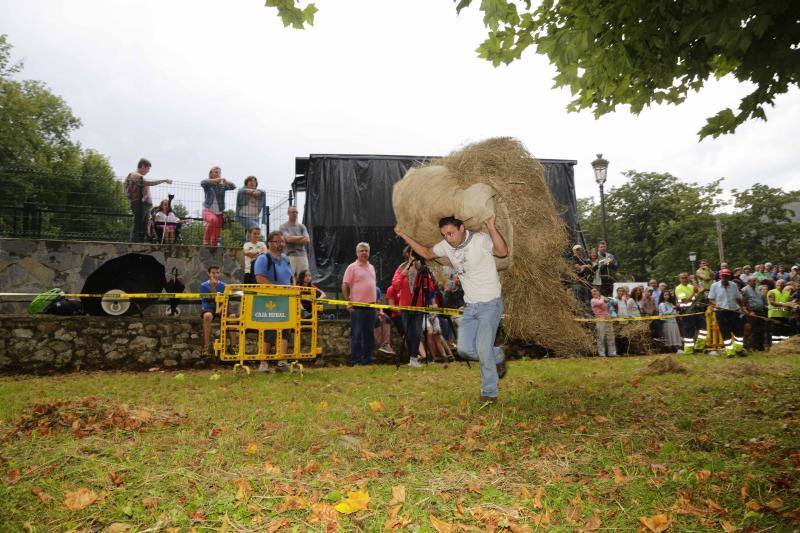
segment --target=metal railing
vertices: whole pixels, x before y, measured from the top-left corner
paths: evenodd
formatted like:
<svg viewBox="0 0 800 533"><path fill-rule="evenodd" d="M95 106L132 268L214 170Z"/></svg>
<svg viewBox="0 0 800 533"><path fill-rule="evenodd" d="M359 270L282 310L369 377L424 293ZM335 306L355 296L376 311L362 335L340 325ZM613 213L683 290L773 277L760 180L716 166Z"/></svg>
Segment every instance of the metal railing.
<svg viewBox="0 0 800 533"><path fill-rule="evenodd" d="M133 218L123 186L125 177L106 178L98 187L105 187L101 191L88 189L86 185L93 178L28 170L2 168L0 174L13 176L19 180L39 180L38 187L27 190L15 189L13 195L5 194L0 209L0 236L68 240L80 240L126 242L132 241ZM172 206L175 214L181 221L176 230L176 244L199 245L203 243L204 223L202 218L204 195L200 182L175 181L171 184L162 184L150 187L150 197L156 208L163 199L173 196ZM276 229L288 219L287 210L293 200L291 191L262 190L266 196L266 215L262 217L261 231L265 234L271 229ZM223 227L221 233L221 246L238 248L245 239L245 228L237 221L235 210L238 189L225 191L225 206ZM145 242L162 243L160 227L150 221Z"/></svg>

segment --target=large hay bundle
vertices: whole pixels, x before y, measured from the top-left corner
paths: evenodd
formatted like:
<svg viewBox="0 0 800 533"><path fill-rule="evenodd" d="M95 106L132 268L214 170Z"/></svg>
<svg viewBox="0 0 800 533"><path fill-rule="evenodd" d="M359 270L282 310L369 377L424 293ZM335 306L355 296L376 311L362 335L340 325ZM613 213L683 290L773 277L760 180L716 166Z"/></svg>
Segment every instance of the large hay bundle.
<svg viewBox="0 0 800 533"><path fill-rule="evenodd" d="M510 338L532 341L564 357L590 350L591 343L587 331L572 319L576 314L571 297L566 296L560 280L572 279L572 271L563 256L568 244L565 225L556 209L544 178L544 169L516 139L496 138L470 145L434 162L429 166L413 169L394 187L392 200L398 228L424 244L431 246L442 239L438 226L438 219L452 214L465 221L465 226L472 231L485 231L483 222L493 213L497 214L496 226L508 243L510 251L508 258L496 259L501 275L505 307L504 330Z"/></svg>

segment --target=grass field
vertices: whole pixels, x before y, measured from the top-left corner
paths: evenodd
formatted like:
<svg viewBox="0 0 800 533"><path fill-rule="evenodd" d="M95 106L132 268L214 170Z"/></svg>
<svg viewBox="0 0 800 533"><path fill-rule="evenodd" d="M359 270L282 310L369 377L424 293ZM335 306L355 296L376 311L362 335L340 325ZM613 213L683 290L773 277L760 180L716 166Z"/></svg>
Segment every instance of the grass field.
<svg viewBox="0 0 800 533"><path fill-rule="evenodd" d="M498 404L482 405L478 400L478 369L460 364L419 369L384 367L307 369L302 373L235 375L229 370L177 372L73 374L55 377L0 377L0 528L4 531L245 531L378 531L397 529L416 531L648 530L657 531L790 531L800 529L800 357L759 354L738 360L705 356L675 356L689 373L649 374L645 370L657 357L521 361L511 364Z"/></svg>

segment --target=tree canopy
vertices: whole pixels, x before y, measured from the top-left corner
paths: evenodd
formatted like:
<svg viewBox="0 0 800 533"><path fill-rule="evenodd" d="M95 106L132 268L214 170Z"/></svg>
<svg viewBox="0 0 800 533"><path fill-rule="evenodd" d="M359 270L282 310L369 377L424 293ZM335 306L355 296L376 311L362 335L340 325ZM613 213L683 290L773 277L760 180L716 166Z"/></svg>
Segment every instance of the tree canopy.
<svg viewBox="0 0 800 533"><path fill-rule="evenodd" d="M689 250L718 264L715 219L719 218L722 225L726 260L733 265L753 264L766 261L791 264L800 259L800 223L792 220L793 212L786 208L788 203L800 201L800 190L788 192L757 183L745 191L731 190L734 211L721 210L726 204L719 179L707 185L684 182L669 174L630 171L624 174L628 179L627 183L606 193L607 229L610 250L620 260L620 271L623 277L641 280L651 277L671 280L679 271L690 270ZM580 223L586 240L591 248L601 239L600 206L591 198L581 198L579 202Z"/></svg>
<svg viewBox="0 0 800 533"><path fill-rule="evenodd" d="M481 0L479 6L489 35L477 49L478 55L496 66L518 60L532 44L537 53L544 54L556 68L555 86L570 88L574 98L567 107L569 111L592 110L597 117L613 111L619 106L628 106L635 115L654 103L681 104L691 92L699 91L711 77L718 78L731 75L740 82L754 85L751 92L741 99L737 109L726 108L709 118L699 132L700 138L732 133L745 121L756 118L766 120L765 106L774 104L775 97L786 92L800 81L800 2L781 0L681 0L544 0L534 9L530 0ZM266 5L276 8L285 25L300 28L312 23L317 10L312 2L300 9L298 0L267 0ZM454 0L457 13L473 5L473 0Z"/></svg>
<svg viewBox="0 0 800 533"><path fill-rule="evenodd" d="M61 97L53 94L46 84L40 81L15 79L24 65L12 62L11 55L12 48L5 35L0 35L0 196L5 204L20 205L25 202L60 212L44 219L51 235L86 232L86 209L127 213L127 203L120 183L115 180L113 171L106 157L92 149L85 149L70 136L82 124ZM127 226L127 221L105 219L99 216L92 231L102 234L115 228ZM10 224L9 219L13 214L0 219L0 229ZM70 210L76 211L73 217L67 214Z"/></svg>

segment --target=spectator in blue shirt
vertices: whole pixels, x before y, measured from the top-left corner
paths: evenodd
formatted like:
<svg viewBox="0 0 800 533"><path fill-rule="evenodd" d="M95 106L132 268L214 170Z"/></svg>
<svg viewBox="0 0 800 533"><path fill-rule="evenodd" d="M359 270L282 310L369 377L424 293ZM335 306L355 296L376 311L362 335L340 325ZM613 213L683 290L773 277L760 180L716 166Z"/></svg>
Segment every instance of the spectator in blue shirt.
<svg viewBox="0 0 800 533"><path fill-rule="evenodd" d="M219 314L214 297L201 299L201 315L203 326L203 356L214 354L211 342L211 327L213 319L219 317ZM210 265L207 270L209 279L200 285L199 292L212 294L224 292L225 283L220 280L220 268L215 265Z"/></svg>
<svg viewBox="0 0 800 533"><path fill-rule="evenodd" d="M282 254L285 244L283 234L279 231L269 232L267 239L268 253L262 254L257 258L253 268L257 283L289 286L294 285L293 270L287 258ZM270 353L271 347L275 341L276 335L274 331L266 331L264 337L264 353ZM289 340L292 336L292 330L282 330L281 354L289 354L288 346ZM268 371L267 361L262 361L259 366L259 371ZM279 371L285 368L285 361L281 361L278 365Z"/></svg>
<svg viewBox="0 0 800 533"><path fill-rule="evenodd" d="M272 231L267 238L268 253L260 255L256 260L254 267L254 273L256 277L257 283L263 284L286 285L293 285L294 283L292 267L287 258L282 254L285 244L283 234L279 231Z"/></svg>

